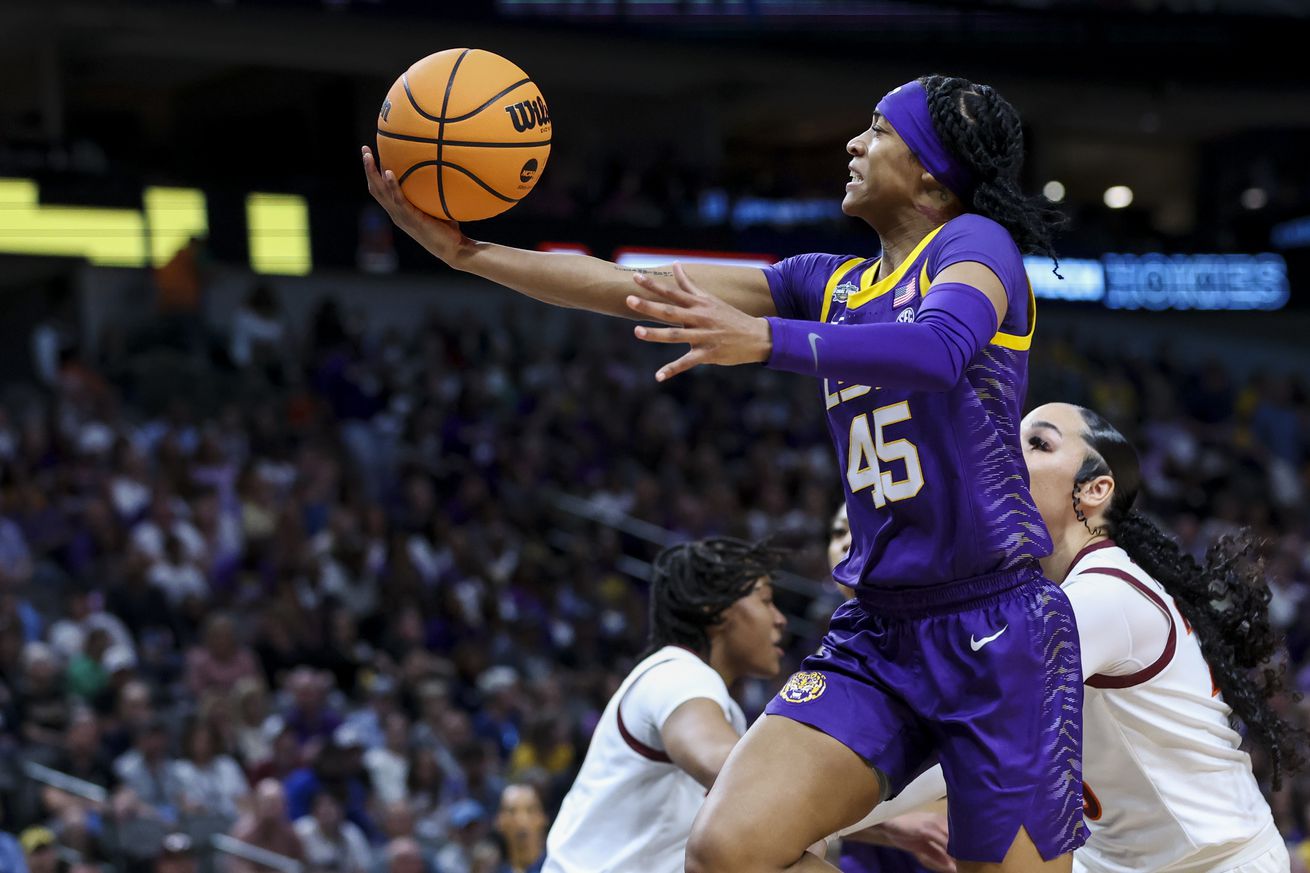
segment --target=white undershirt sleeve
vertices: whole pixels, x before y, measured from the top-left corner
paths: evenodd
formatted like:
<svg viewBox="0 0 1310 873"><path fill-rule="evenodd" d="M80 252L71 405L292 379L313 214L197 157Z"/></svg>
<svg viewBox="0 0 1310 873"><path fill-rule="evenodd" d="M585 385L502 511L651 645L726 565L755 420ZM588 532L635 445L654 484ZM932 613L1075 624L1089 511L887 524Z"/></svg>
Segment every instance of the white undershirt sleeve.
<svg viewBox="0 0 1310 873"><path fill-rule="evenodd" d="M727 721L731 722L731 703L725 683L712 668L702 662L680 658L654 666L635 680L619 705L625 728L639 741L655 749L663 750L660 731L667 718L683 703L696 698L707 698L719 704Z"/></svg>
<svg viewBox="0 0 1310 873"><path fill-rule="evenodd" d="M1083 572L1066 582L1062 588L1072 605L1079 634L1084 681L1094 675L1122 676L1144 670L1160 658L1167 643L1171 620L1152 600L1121 579L1103 574Z"/></svg>

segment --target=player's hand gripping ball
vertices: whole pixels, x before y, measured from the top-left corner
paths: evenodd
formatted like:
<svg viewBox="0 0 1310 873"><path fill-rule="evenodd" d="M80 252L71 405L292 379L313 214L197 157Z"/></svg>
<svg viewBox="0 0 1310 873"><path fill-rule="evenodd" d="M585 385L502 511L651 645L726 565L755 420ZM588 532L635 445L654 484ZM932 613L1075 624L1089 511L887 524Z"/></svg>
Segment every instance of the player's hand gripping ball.
<svg viewBox="0 0 1310 873"><path fill-rule="evenodd" d="M393 171L407 199L424 212L439 219L466 221L488 218L506 211L530 192L540 178L550 151L552 129L549 111L540 90L519 67L497 54L477 49L450 49L427 56L414 64L392 85L380 110L377 125L377 145L381 169Z"/></svg>

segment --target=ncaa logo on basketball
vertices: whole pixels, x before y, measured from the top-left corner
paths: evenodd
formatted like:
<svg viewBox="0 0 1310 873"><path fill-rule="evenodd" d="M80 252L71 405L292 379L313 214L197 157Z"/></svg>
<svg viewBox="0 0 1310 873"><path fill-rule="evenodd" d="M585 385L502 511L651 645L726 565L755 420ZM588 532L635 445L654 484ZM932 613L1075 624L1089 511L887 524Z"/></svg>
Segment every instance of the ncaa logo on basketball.
<svg viewBox="0 0 1310 873"><path fill-rule="evenodd" d="M525 162L521 170L519 176L521 183L529 183L536 175L538 168L538 162L534 157Z"/></svg>
<svg viewBox="0 0 1310 873"><path fill-rule="evenodd" d="M799 704L810 702L821 696L826 689L826 680L822 673L813 671L804 671L793 674L777 695L785 701L790 703Z"/></svg>
<svg viewBox="0 0 1310 873"><path fill-rule="evenodd" d="M380 114L384 122L389 121L389 113L393 105L389 99L384 101L380 111Z"/></svg>
<svg viewBox="0 0 1310 873"><path fill-rule="evenodd" d="M844 304L848 301L850 294L855 292L859 289L854 283L842 283L835 288L833 294L833 301L837 303Z"/></svg>

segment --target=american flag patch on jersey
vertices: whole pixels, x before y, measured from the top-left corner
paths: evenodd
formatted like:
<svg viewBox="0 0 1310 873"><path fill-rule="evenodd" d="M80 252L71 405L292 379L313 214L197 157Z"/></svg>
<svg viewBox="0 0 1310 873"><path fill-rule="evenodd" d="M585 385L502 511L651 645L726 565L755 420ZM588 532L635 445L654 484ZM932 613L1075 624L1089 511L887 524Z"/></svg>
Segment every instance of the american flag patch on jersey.
<svg viewBox="0 0 1310 873"><path fill-rule="evenodd" d="M896 290L892 303L892 308L898 308L913 299L917 294L917 277L912 277L907 283Z"/></svg>

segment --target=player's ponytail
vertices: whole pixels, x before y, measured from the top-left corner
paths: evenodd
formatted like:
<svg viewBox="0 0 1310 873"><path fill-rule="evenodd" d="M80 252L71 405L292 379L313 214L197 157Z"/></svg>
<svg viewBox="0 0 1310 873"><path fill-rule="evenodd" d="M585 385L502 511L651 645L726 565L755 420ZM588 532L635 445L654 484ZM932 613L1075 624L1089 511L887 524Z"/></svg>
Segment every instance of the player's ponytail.
<svg viewBox="0 0 1310 873"><path fill-rule="evenodd" d="M682 646L704 656L709 654L708 629L720 621L725 610L752 591L757 580L776 571L781 561L782 552L763 543L754 544L728 537L715 537L668 547L658 554L653 563L650 596L650 622L648 654L667 645Z"/></svg>
<svg viewBox="0 0 1310 873"><path fill-rule="evenodd" d="M1054 234L1067 222L1063 213L1044 197L1024 195L1019 180L1025 153L1022 127L1018 113L995 89L957 77L929 75L918 80L925 90L934 128L943 145L971 171L976 184L964 203L968 210L996 221L1010 233L1023 252L1045 254L1058 264L1053 242Z"/></svg>
<svg viewBox="0 0 1310 873"><path fill-rule="evenodd" d="M1082 437L1091 449L1075 479L1075 507L1078 511L1077 486L1097 476L1108 475L1115 479L1115 491L1104 516L1104 531L1143 569L1168 591L1199 643L1217 688L1252 741L1269 751L1274 789L1280 787L1283 774L1300 768L1304 762L1301 748L1305 736L1274 711L1271 698L1287 689L1285 664L1278 658L1282 643L1270 621L1268 607L1271 595L1258 554L1258 545L1247 532L1223 538L1211 546L1200 563L1146 515L1133 507L1141 484L1136 451L1116 428L1091 410L1079 408L1086 427Z"/></svg>

